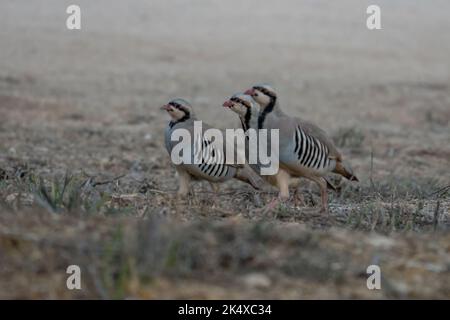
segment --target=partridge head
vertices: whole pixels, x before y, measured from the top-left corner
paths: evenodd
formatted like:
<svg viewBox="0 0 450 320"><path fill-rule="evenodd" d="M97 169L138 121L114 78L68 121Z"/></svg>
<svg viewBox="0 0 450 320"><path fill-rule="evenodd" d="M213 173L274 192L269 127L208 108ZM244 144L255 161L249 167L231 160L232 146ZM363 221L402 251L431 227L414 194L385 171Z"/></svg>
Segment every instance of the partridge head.
<svg viewBox="0 0 450 320"><path fill-rule="evenodd" d="M274 89L274 88L267 84L258 84L245 91L245 94L250 95L261 107L263 109L275 103L277 99L277 95Z"/></svg>
<svg viewBox="0 0 450 320"><path fill-rule="evenodd" d="M246 131L250 128L254 128L257 124L257 121L260 109L258 104L253 100L251 96L239 93L234 95L223 103L223 106L227 108L236 113L239 117L241 121L243 130Z"/></svg>
<svg viewBox="0 0 450 320"><path fill-rule="evenodd" d="M185 100L180 98L177 98L170 101L166 104L161 107L161 109L165 110L170 116L172 120L171 122L174 123L183 122L189 119L191 119L195 118L193 110L191 104Z"/></svg>

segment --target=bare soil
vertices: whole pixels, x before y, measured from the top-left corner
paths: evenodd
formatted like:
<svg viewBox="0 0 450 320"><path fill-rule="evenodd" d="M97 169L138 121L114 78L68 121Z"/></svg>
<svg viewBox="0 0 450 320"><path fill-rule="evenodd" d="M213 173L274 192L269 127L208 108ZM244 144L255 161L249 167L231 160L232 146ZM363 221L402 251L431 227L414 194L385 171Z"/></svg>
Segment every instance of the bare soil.
<svg viewBox="0 0 450 320"><path fill-rule="evenodd" d="M222 1L172 1L168 3L141 1L77 1L82 9L82 31L65 30L66 8L70 1L47 0L43 2L2 1L0 13L0 298L207 298L273 298L277 299L342 298L450 298L450 125L450 36L449 3L445 1L377 1L382 9L382 30L370 31L365 27L367 1L286 1L271 4L253 0L238 4ZM313 121L331 135L362 181L356 185L333 177L342 189L330 195L330 216L318 214L319 193L315 185L303 181L304 206L288 203L265 215L259 210L276 195L276 190L257 192L239 182L223 183L216 200L205 182L194 184L195 195L186 201L176 200L177 179L163 143L163 131L169 117L158 108L172 97L183 97L191 101L199 118L218 128L234 128L240 126L236 116L220 106L227 97L259 82L271 82L279 92L281 105L287 113ZM72 292L66 288L66 267L76 263L82 268L82 290ZM366 268L373 263L381 267L382 290L368 290Z"/></svg>

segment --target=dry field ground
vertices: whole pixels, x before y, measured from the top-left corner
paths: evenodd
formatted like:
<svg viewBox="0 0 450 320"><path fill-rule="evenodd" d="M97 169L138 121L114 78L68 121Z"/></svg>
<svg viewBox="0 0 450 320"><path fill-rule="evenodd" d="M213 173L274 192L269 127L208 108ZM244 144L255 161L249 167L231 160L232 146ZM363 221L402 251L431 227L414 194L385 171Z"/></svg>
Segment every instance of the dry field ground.
<svg viewBox="0 0 450 320"><path fill-rule="evenodd" d="M365 26L367 1L285 1L264 4L260 1L158 1L76 1L82 7L82 31L65 30L66 7L74 1L56 0L34 1L0 0L0 298L292 298L450 298L450 36L449 1L376 1L382 8L382 31L368 31ZM240 125L234 114L220 107L225 98L257 82L270 82L278 89L282 106L290 114L312 120L329 133L352 164L361 182L355 185L341 180L341 191L330 194L330 216L319 215L316 208L320 198L317 188L305 181L302 185L306 206L296 207L290 202L263 216L258 209L276 195L276 191L258 192L239 182L224 183L215 202L207 184L196 183L195 196L187 201L176 201L177 180L162 141L167 115L157 108L174 96L186 97L193 103L198 117L219 128L234 128ZM382 291L366 289L366 267L372 263L382 267ZM66 268L73 263L82 268L82 290L69 291L66 287Z"/></svg>

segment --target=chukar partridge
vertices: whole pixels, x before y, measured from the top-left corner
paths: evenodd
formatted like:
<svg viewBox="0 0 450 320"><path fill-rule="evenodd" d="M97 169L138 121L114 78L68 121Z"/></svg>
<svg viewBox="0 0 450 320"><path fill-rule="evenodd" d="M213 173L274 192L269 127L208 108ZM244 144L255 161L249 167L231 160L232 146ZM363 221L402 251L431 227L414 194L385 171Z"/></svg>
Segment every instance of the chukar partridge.
<svg viewBox="0 0 450 320"><path fill-rule="evenodd" d="M245 144L245 156L248 163L249 149L249 143L248 129L256 127L259 113L259 105L248 95L241 93L239 93L234 95L228 100L223 103L223 106L228 108L234 112L238 115L241 122L241 126L243 130L246 135ZM260 174L261 167L259 163L249 163L249 165L256 173ZM270 182L270 176L262 176L266 180Z"/></svg>
<svg viewBox="0 0 450 320"><path fill-rule="evenodd" d="M214 191L218 191L213 183L226 181L235 178L250 184L258 190L263 183L261 178L246 164L235 165L226 163L225 155L226 141L222 150L218 149L212 141L203 135L203 132L212 127L202 122L202 132L195 137L194 134L194 123L197 119L194 114L192 106L186 100L180 99L175 99L160 108L167 111L171 118L165 132L165 143L167 151L171 155L173 147L179 142L170 140L173 132L178 129L184 129L188 131L191 137L191 154L189 163L182 163L175 166L179 176L179 186L178 195L185 196L189 193L191 180L206 180L210 182ZM197 155L201 159L200 163L195 163L194 159ZM194 155L194 152L200 152L201 154ZM193 146L197 143L197 149Z"/></svg>
<svg viewBox="0 0 450 320"><path fill-rule="evenodd" d="M343 162L342 155L337 149L334 144L324 131L312 123L301 119L288 116L281 110L279 106L276 92L270 85L255 85L244 93L251 96L260 106L260 112L258 118L258 129L279 129L279 155L281 173L277 177L277 184L280 190L280 197L286 200L289 196L289 176L295 176L304 177L313 181L319 185L321 193L322 207L322 211L328 211L328 199L327 188L330 184L324 176L328 173L337 173L352 181L358 181L351 168Z"/></svg>
<svg viewBox="0 0 450 320"><path fill-rule="evenodd" d="M223 106L228 108L237 114L240 119L242 128L246 133L251 128L258 131L258 122L260 107L251 96L243 93L239 93L234 95L228 100L223 103ZM283 171L285 170L280 168L276 175L262 175L261 177L273 186L278 187L277 179L289 175ZM296 202L304 203L299 190L299 184L298 177L290 177L290 186L297 186L295 193L295 198ZM259 163L255 164L249 163L251 168L259 174L261 167ZM249 142L246 140L246 157L249 153Z"/></svg>

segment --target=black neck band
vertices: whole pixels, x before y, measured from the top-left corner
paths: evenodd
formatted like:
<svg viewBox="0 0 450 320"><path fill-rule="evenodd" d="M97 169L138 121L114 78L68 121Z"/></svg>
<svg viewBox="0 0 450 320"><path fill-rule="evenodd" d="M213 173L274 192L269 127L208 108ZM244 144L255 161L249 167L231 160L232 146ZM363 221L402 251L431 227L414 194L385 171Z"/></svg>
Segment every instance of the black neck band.
<svg viewBox="0 0 450 320"><path fill-rule="evenodd" d="M185 113L185 115L181 118L175 121L170 121L169 126L171 128L177 124L188 120L189 118L190 120L190 113L188 111L184 111Z"/></svg>
<svg viewBox="0 0 450 320"><path fill-rule="evenodd" d="M245 115L245 120L243 124L245 125L245 127L244 131L246 131L250 128L251 112L251 108L247 108L247 111Z"/></svg>
<svg viewBox="0 0 450 320"><path fill-rule="evenodd" d="M276 98L274 97L269 98L271 99L268 105L264 108L263 112L259 115L258 120L258 129L262 129L265 119L268 113L272 112L275 106L276 100Z"/></svg>

